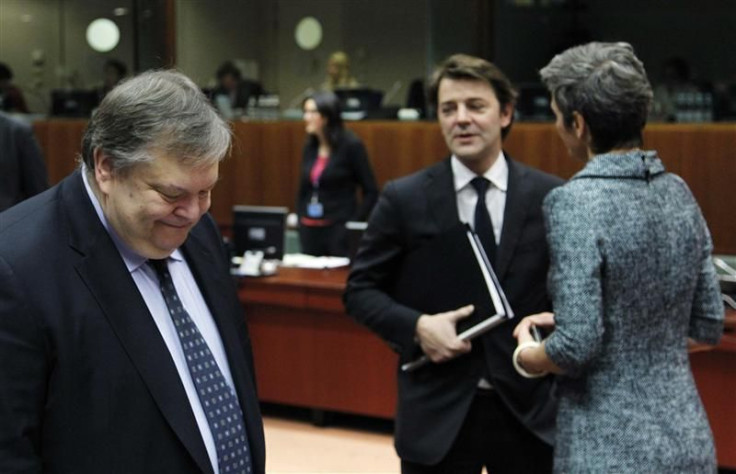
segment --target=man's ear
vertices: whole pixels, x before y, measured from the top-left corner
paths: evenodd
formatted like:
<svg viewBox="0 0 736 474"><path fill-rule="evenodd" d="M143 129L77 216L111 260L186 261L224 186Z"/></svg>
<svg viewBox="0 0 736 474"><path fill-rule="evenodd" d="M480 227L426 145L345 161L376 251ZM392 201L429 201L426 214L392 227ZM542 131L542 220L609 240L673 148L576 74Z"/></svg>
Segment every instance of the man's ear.
<svg viewBox="0 0 736 474"><path fill-rule="evenodd" d="M93 150L94 174L96 185L103 193L107 193L114 176L114 172L111 160L99 146Z"/></svg>
<svg viewBox="0 0 736 474"><path fill-rule="evenodd" d="M514 107L512 103L509 103L504 106L502 106L500 111L501 123L501 127L504 128L508 126L511 122L513 117L513 113Z"/></svg>

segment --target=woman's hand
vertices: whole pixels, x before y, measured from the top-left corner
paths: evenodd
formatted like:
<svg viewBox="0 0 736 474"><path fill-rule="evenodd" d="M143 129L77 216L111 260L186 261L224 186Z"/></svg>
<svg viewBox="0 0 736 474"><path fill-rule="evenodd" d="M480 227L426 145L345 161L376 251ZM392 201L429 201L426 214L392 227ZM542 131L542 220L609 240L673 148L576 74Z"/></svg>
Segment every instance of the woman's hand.
<svg viewBox="0 0 736 474"><path fill-rule="evenodd" d="M544 328L548 332L554 329L555 323L554 318L554 314L549 312L544 312L524 317L514 329L513 335L519 344L529 341L534 341L530 328L533 326L540 328Z"/></svg>

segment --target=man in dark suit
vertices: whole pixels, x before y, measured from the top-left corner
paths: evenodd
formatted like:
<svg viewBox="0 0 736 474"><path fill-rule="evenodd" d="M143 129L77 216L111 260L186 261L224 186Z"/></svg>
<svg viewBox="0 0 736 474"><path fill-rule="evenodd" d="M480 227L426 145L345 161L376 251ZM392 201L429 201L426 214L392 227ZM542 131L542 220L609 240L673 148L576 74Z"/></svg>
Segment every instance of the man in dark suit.
<svg viewBox="0 0 736 474"><path fill-rule="evenodd" d="M516 373L510 360L514 349L513 324L504 324L470 343L457 338L456 322L471 315L473 307L463 307L444 313L429 315L398 303L392 294L394 281L405 257L435 237L466 221L477 230L515 314L520 317L550 306L545 284L548 262L541 203L548 191L561 183L560 179L517 163L502 151L502 140L511 126L516 93L508 79L498 68L484 60L464 55L454 55L447 59L434 74L429 97L437 108L439 123L452 156L448 160L387 184L374 210L349 277L345 298L348 313L377 333L399 352L402 363L412 359L417 344L433 363L412 372L399 371L395 445L402 462L402 473L479 474L484 466L492 473L550 473L555 410L552 378L524 379Z"/></svg>
<svg viewBox="0 0 736 474"><path fill-rule="evenodd" d="M39 147L34 137L32 127L12 117L0 112L0 212L27 198L46 190L48 186L46 167Z"/></svg>
<svg viewBox="0 0 736 474"><path fill-rule="evenodd" d="M89 123L83 142L82 167L51 189L0 214L0 472L89 473L264 473L265 460L264 438L256 393L249 337L218 230L207 212L221 161L230 147L230 131L194 83L178 72L148 72L122 83L107 95Z"/></svg>
<svg viewBox="0 0 736 474"><path fill-rule="evenodd" d="M265 93L261 84L253 80L243 79L240 69L231 61L227 61L218 68L216 73L217 87L211 92L212 100L226 118L233 118L237 115L245 114L247 110L251 98L259 99L257 98Z"/></svg>

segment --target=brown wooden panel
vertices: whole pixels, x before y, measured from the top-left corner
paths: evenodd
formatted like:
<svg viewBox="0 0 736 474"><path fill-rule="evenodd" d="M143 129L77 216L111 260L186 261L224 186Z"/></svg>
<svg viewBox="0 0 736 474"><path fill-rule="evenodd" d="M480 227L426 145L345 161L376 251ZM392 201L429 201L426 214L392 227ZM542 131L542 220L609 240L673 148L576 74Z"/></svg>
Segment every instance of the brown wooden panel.
<svg viewBox="0 0 736 474"><path fill-rule="evenodd" d="M387 418L393 418L395 412L397 392L396 378L397 356L376 336L357 324L344 313L338 314L323 314L315 320L315 334L319 341L315 348L315 380L322 381L315 386L317 396L322 403L322 408Z"/></svg>
<svg viewBox="0 0 736 474"><path fill-rule="evenodd" d="M244 304L253 344L260 399L264 401L388 418L393 417L396 403L396 386L395 373L397 357L379 338L355 322L344 313L341 300L347 274L346 268L325 271L283 268L277 276L265 278L244 280L240 290L240 297ZM293 305L292 294L302 292L305 296L304 306L300 307Z"/></svg>
<svg viewBox="0 0 736 474"><path fill-rule="evenodd" d="M77 165L77 158L81 153L81 143L87 121L80 119L54 119L54 120L34 122L34 130L46 162L50 185L56 184L73 171Z"/></svg>
<svg viewBox="0 0 736 474"><path fill-rule="evenodd" d="M312 355L315 351L315 341L312 317L302 311L279 307L245 304L245 310L254 356L259 397L261 401L281 403L298 406L313 407L319 401L315 395L315 385L319 382L314 379L315 359Z"/></svg>
<svg viewBox="0 0 736 474"><path fill-rule="evenodd" d="M301 121L287 122L238 122L233 124L233 146L231 155L221 166L221 180L213 194L212 214L224 228L232 223L232 205L237 204L274 205L286 206L293 210L297 191L301 153L305 138L304 126ZM712 233L716 252L736 254L736 221L733 217L733 198L731 188L736 181L736 124L655 124L647 127L644 134L646 148L657 150L670 171L681 175L691 188L702 209ZM448 152L438 125L433 122L354 122L346 125L364 141L380 188L388 181L421 169L446 157ZM554 125L549 123L515 123L504 147L517 160L568 179L584 165L571 159L556 133ZM85 124L83 120L52 120L35 124L35 130L47 161L51 184L56 183L74 169Z"/></svg>

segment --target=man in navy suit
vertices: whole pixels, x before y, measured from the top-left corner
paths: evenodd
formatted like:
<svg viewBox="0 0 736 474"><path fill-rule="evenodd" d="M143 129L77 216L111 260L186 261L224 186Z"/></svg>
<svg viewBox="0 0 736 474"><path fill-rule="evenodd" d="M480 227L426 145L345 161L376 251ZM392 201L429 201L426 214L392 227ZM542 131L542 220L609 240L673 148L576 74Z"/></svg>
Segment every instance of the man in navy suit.
<svg viewBox="0 0 736 474"><path fill-rule="evenodd" d="M217 226L207 212L219 165L230 147L230 131L194 83L178 72L162 71L145 73L119 85L107 95L92 118L84 135L81 168L51 189L0 214L0 472L89 473L264 473L265 460L264 438L255 385L249 337Z"/></svg>
<svg viewBox="0 0 736 474"><path fill-rule="evenodd" d="M34 137L32 127L0 111L0 212L27 198L42 192L48 188L47 173L46 168L40 148Z"/></svg>
<svg viewBox="0 0 736 474"><path fill-rule="evenodd" d="M475 226L516 316L536 313L541 308L551 308L546 289L548 257L541 206L545 194L563 180L519 164L502 151L502 140L511 128L516 92L502 71L488 61L464 55L450 56L434 74L429 96L437 110L440 127L452 155L448 160L387 184L372 214L348 281L345 300L348 313L377 333L400 353L401 363L411 361L417 344L433 363L411 372L399 372L395 443L404 474L479 474L484 466L492 473L550 473L556 403L552 393L552 378L524 379L516 373L510 360L516 343L512 336L513 324L504 324L470 343L457 338L456 323L472 314L472 307L463 307L444 313L430 315L398 303L391 291L405 256L462 222ZM476 181L483 184L482 190L476 189Z"/></svg>

